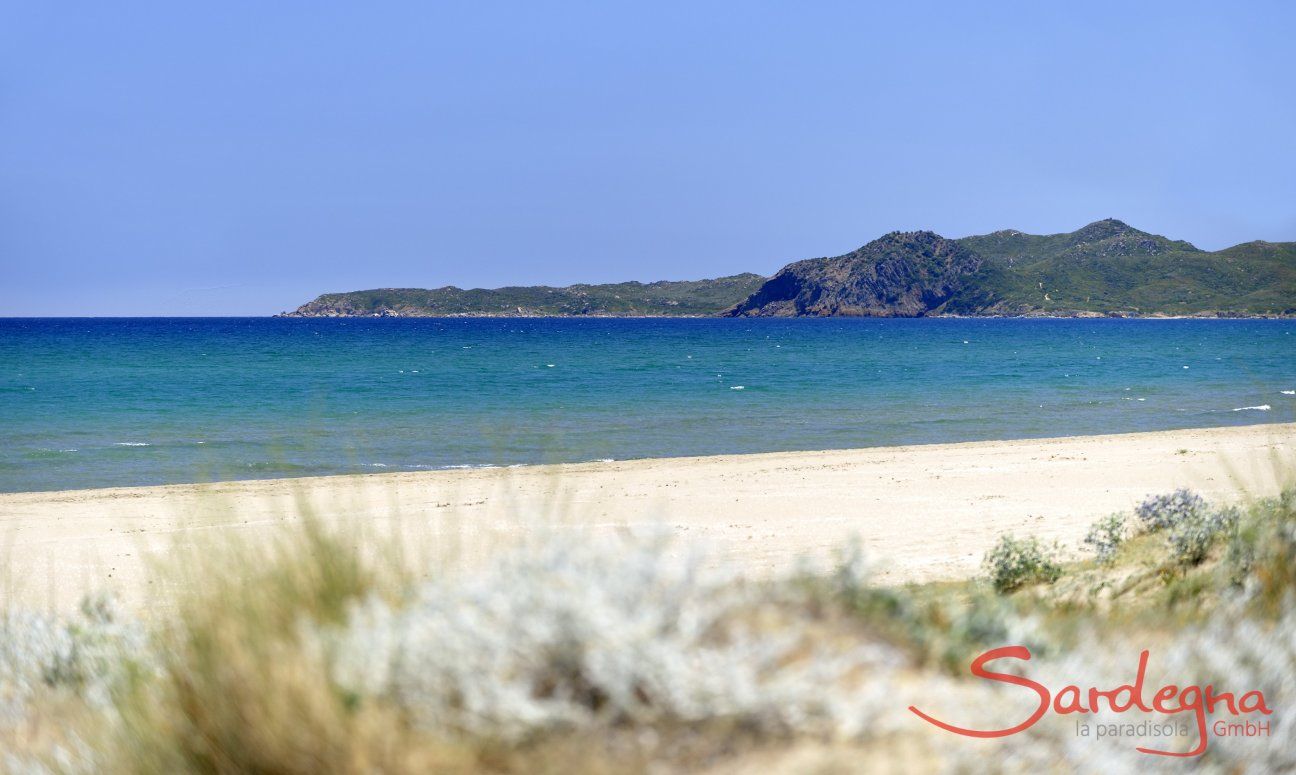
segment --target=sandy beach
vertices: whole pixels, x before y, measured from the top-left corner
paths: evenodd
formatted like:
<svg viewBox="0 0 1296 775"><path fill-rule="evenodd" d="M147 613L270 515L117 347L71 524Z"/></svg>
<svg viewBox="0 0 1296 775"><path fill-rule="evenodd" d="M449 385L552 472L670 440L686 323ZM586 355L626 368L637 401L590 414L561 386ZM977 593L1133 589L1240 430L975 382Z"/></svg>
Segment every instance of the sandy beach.
<svg viewBox="0 0 1296 775"><path fill-rule="evenodd" d="M0 590L29 602L63 606L90 589L109 590L138 603L149 587L148 557L189 543L234 535L260 539L309 512L337 527L367 537L394 536L427 562L479 562L501 543L540 530L612 530L667 525L682 536L708 542L716 562L753 576L786 570L804 557L823 562L855 534L878 565L879 578L891 583L964 577L976 572L982 555L1003 532L1031 533L1075 549L1094 518L1130 508L1147 495L1186 485L1217 501L1275 493L1296 452L1296 423L1117 435L448 471L382 474L53 492L0 494L0 545L8 575Z"/></svg>

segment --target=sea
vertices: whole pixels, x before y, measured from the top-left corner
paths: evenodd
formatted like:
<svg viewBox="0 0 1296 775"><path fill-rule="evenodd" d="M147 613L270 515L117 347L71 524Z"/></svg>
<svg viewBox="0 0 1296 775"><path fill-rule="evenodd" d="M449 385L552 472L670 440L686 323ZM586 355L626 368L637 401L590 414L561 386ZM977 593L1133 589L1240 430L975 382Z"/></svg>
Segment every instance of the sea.
<svg viewBox="0 0 1296 775"><path fill-rule="evenodd" d="M225 480L1013 439L1293 421L1296 414L1296 321L1168 319L439 319L0 319L0 492L37 491Z"/></svg>

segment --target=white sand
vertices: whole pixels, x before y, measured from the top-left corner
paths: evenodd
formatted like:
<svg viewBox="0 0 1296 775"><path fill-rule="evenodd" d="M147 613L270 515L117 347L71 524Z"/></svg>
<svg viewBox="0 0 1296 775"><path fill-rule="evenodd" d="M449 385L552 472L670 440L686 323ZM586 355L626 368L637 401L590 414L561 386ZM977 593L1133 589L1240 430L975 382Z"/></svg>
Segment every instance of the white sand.
<svg viewBox="0 0 1296 775"><path fill-rule="evenodd" d="M610 529L659 523L714 545L717 561L755 575L787 569L803 556L824 560L856 533L870 556L882 563L882 579L893 582L963 577L976 572L983 554L1003 532L1031 533L1075 547L1094 518L1130 508L1146 495L1187 485L1219 501L1274 493L1296 465L1296 423L1087 437L649 460L514 468L383 474L0 495L0 552L9 578L0 580L0 595L64 606L89 589L110 589L135 602L147 600L146 556L183 544L233 534L270 539L279 525L297 520L303 505L331 523L372 537L393 533L428 554L477 561L505 539L541 529Z"/></svg>

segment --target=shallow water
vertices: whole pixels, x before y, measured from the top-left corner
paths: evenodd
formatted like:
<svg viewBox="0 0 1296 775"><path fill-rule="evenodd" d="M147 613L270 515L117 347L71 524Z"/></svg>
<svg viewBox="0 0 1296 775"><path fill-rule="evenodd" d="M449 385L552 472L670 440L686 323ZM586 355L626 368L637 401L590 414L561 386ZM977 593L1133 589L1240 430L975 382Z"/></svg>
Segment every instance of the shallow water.
<svg viewBox="0 0 1296 775"><path fill-rule="evenodd" d="M1296 321L1251 320L481 319L250 319L0 319L0 492L470 466L832 448L1121 432L1293 420L1296 391Z"/></svg>

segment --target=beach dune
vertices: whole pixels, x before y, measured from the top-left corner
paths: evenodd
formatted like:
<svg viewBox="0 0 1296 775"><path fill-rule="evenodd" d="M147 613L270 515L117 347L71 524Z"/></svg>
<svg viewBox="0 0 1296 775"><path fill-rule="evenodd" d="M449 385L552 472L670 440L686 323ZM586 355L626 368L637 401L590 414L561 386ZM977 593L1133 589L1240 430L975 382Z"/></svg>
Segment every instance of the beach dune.
<svg viewBox="0 0 1296 775"><path fill-rule="evenodd" d="M421 561L447 564L480 562L499 544L541 530L616 530L665 525L685 537L710 543L716 563L753 576L781 572L805 558L823 562L855 535L876 564L880 581L892 583L966 577L977 572L982 555L1002 533L1031 534L1076 549L1091 521L1108 513L1130 509L1145 496L1187 486L1219 501L1273 494L1296 467L1296 423L1116 435L446 471L381 474L53 492L0 494L0 547L8 574L0 593L55 607L73 603L88 590L113 591L129 602L147 605L149 556L222 536L272 540L275 531L308 513L356 536L391 537L426 553Z"/></svg>

